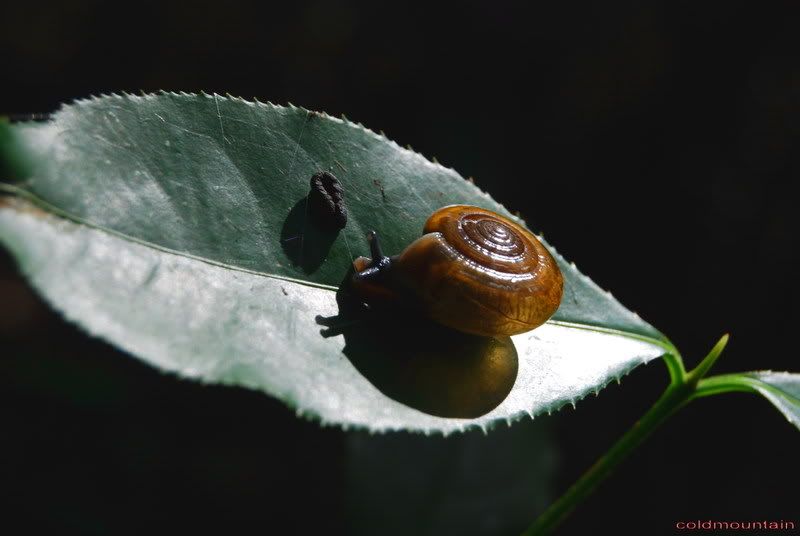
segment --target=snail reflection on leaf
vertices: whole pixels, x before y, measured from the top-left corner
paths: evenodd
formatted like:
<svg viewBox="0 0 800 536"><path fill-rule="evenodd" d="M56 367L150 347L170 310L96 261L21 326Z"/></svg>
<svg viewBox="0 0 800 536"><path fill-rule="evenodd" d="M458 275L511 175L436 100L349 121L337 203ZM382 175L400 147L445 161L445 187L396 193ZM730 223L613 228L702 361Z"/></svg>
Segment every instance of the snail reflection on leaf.
<svg viewBox="0 0 800 536"><path fill-rule="evenodd" d="M340 293L340 320L351 318L349 328L341 330L346 339L345 352L354 364L373 384L390 397L431 414L449 417L473 418L487 413L502 402L513 387L518 367L517 353L510 336L531 330L543 324L558 308L563 290L563 278L554 259L534 235L519 225L491 211L467 205L453 205L437 210L426 222L423 235L398 255L391 258L383 255L376 232L368 234L372 258L360 257L353 262L354 270ZM333 326L325 335L336 334L337 321L321 319L320 323ZM371 309L366 312L352 301L369 303Z"/></svg>

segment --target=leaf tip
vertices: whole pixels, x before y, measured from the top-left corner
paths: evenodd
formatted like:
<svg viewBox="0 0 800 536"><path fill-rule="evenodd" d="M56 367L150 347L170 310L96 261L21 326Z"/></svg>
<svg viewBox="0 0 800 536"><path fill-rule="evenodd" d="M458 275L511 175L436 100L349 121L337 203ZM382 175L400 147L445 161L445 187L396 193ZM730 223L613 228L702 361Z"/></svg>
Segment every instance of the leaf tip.
<svg viewBox="0 0 800 536"><path fill-rule="evenodd" d="M722 346L722 350L728 343L730 338L730 334L731 333L727 332L722 335L722 336L717 344Z"/></svg>

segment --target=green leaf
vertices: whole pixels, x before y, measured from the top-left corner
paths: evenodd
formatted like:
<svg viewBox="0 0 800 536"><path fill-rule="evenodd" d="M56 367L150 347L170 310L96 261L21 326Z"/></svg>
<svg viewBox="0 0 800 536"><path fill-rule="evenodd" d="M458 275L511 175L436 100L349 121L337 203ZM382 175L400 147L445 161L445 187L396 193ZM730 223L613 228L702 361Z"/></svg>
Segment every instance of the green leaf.
<svg viewBox="0 0 800 536"><path fill-rule="evenodd" d="M699 381L695 396L700 397L735 391L752 392L759 393L772 403L787 419L791 423L800 429L800 374L785 372L763 371L756 371L752 372L735 373L712 376Z"/></svg>
<svg viewBox="0 0 800 536"><path fill-rule="evenodd" d="M60 311L86 329L160 368L203 381L248 386L276 396L298 411L326 422L378 430L401 429L448 432L549 412L593 392L673 347L666 338L555 254L565 276L564 302L552 320L534 331L505 340L448 339L433 327L401 319L388 325L361 318L349 325L347 311L335 293L354 256L368 254L364 236L370 228L379 231L388 254L398 252L418 236L429 214L441 206L458 203L474 204L511 216L508 211L457 174L358 125L315 112L218 96L165 94L142 96L106 96L63 107L48 123L15 125L15 129L35 164L29 178L3 189L18 195L0 209L0 236L35 287ZM341 233L317 231L309 222L304 206L310 177L323 169L333 172L344 185L349 219ZM321 330L319 315L332 320L334 330ZM396 359L410 353L407 364Z"/></svg>
<svg viewBox="0 0 800 536"><path fill-rule="evenodd" d="M791 423L800 429L800 374L795 374L783 372L762 371L764 372L753 372L746 375L755 380L754 388L777 408L787 419Z"/></svg>
<svg viewBox="0 0 800 536"><path fill-rule="evenodd" d="M0 116L0 179L6 182L10 182L20 180L31 173L33 165L28 152L19 138L19 136L11 126L8 120Z"/></svg>

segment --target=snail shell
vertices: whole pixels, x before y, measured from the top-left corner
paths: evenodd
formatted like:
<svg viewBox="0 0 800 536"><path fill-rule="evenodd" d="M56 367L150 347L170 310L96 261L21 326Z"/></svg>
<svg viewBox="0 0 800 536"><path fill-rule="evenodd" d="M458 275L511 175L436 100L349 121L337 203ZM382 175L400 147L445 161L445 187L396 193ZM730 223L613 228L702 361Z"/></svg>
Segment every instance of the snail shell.
<svg viewBox="0 0 800 536"><path fill-rule="evenodd" d="M535 236L518 224L489 210L467 205L451 205L438 210L431 215L424 227L424 235L412 243L401 253L391 259L382 255L375 235L371 232L372 259L361 257L354 262L353 288L364 300L383 302L403 301L417 307L433 320L460 331L485 336L512 335L532 330L545 322L559 307L563 289L563 277L553 257Z"/></svg>

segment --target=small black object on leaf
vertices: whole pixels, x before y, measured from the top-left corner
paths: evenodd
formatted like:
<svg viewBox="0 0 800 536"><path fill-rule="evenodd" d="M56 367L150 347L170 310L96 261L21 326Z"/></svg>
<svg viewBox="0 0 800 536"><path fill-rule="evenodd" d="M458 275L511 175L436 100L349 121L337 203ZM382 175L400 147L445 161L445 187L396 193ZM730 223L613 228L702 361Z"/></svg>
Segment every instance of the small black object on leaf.
<svg viewBox="0 0 800 536"><path fill-rule="evenodd" d="M345 227L347 220L347 210L344 203L344 191L340 182L331 172L319 172L312 176L310 183L310 192L308 196L308 207L311 217L316 224L324 229L341 229Z"/></svg>

